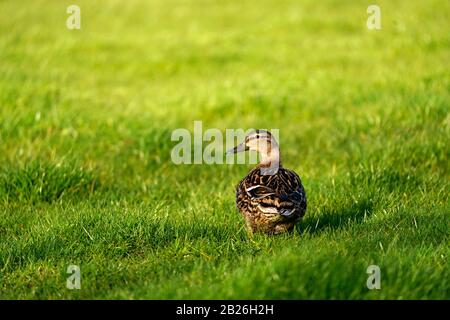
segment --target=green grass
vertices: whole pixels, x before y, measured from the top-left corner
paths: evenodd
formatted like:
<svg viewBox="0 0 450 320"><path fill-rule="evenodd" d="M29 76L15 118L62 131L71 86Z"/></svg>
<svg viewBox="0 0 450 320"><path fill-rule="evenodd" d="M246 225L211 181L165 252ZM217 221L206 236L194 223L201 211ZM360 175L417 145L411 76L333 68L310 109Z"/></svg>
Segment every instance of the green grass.
<svg viewBox="0 0 450 320"><path fill-rule="evenodd" d="M15 0L0 1L0 290L1 299L144 299L202 298L348 299L450 299L449 240L450 71L449 1L377 1L382 11L382 30L370 31L366 27L368 1L286 1L282 0L244 1L160 1L33 1L24 6ZM203 120L203 128L280 128L280 144L285 166L299 172L306 188L310 207L297 232L278 236L257 235L250 241L234 205L234 187L252 166L246 165L174 165L170 159L172 131L177 128L193 129L194 120ZM65 26L67 6L75 2L81 7L81 30L69 31ZM74 264L81 266L82 290L66 289L67 267ZM381 267L381 290L368 290L366 268L373 263Z"/></svg>

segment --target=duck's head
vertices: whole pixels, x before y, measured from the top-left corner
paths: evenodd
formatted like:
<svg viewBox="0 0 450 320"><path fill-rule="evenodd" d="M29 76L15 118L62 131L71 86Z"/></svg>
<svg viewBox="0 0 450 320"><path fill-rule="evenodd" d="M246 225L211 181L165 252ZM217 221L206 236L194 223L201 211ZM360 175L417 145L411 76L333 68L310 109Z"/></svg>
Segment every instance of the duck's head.
<svg viewBox="0 0 450 320"><path fill-rule="evenodd" d="M245 136L245 141L239 144L235 147L227 151L227 154L232 154L249 150L258 152L261 156L261 165L270 165L268 166L279 165L280 159L278 142L276 140L268 130L258 130L252 131Z"/></svg>

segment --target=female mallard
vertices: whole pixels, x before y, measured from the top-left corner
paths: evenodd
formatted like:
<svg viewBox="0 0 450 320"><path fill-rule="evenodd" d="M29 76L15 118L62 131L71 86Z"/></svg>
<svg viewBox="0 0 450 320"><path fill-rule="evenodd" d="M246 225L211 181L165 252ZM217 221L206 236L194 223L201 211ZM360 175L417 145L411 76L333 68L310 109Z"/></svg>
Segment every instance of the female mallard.
<svg viewBox="0 0 450 320"><path fill-rule="evenodd" d="M259 165L250 172L238 185L236 189L236 206L244 217L247 227L251 233L258 232L264 232L270 234L278 234L292 230L294 226L305 214L307 205L306 198L306 194L299 176L293 171L281 167L279 147L275 139L268 130L256 130L246 136L245 141L234 148L228 151L228 153L235 153L249 150L253 150L260 153L261 159Z"/></svg>

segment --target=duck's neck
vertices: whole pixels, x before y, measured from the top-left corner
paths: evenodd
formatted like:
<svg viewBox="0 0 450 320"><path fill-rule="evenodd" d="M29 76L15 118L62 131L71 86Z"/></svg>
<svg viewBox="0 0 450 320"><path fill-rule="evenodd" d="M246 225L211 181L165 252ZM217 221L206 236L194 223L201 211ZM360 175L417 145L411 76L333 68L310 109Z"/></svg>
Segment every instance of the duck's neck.
<svg viewBox="0 0 450 320"><path fill-rule="evenodd" d="M281 161L280 152L278 146L273 146L266 151L268 152L262 152L260 153L261 157L261 160L259 165L260 167L271 168L277 168L281 167Z"/></svg>

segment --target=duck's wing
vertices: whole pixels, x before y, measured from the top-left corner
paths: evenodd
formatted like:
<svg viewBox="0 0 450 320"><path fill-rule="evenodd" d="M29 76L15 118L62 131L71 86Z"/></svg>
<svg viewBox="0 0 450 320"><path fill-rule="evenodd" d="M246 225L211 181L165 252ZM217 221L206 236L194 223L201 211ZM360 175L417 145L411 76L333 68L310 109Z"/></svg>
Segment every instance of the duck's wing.
<svg viewBox="0 0 450 320"><path fill-rule="evenodd" d="M280 171L279 192L279 196L282 204L281 214L288 217L292 215L298 216L302 217L305 213L307 204L306 197L306 193L302 184L300 177L293 171L286 169L282 168Z"/></svg>
<svg viewBox="0 0 450 320"><path fill-rule="evenodd" d="M251 177L243 184L243 188L248 196L252 201L257 203L259 210L265 213L278 214L288 218L293 217L303 216L306 210L306 195L299 176L293 171L282 168L281 167L276 175L260 175L256 173L257 177Z"/></svg>

